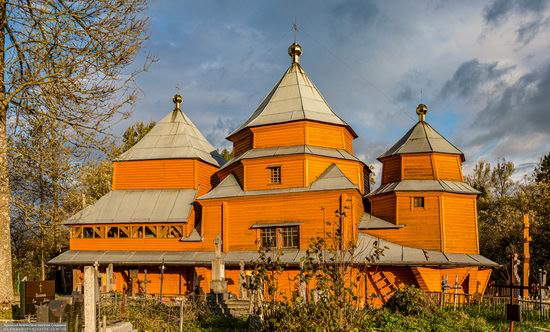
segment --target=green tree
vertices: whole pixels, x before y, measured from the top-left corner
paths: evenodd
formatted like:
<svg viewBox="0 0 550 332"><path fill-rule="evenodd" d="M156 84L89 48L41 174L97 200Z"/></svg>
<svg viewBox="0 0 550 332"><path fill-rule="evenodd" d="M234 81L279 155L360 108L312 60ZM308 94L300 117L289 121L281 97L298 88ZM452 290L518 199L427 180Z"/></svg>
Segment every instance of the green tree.
<svg viewBox="0 0 550 332"><path fill-rule="evenodd" d="M550 152L542 158L538 165L535 169L534 174L535 181L539 183L541 182L550 183Z"/></svg>
<svg viewBox="0 0 550 332"><path fill-rule="evenodd" d="M81 146L101 146L101 134L106 132L114 119L128 113L121 108L134 102L137 90L133 85L133 79L143 68L122 73L133 60L146 39L147 20L142 14L146 7L145 0L64 1L0 0L0 268L3 272L0 276L0 309L9 309L13 299L10 229L10 191L8 166L7 123L15 123L17 134L22 127L32 128L33 124L53 120L52 127L59 132L64 131L63 137L72 139L62 144Z"/></svg>

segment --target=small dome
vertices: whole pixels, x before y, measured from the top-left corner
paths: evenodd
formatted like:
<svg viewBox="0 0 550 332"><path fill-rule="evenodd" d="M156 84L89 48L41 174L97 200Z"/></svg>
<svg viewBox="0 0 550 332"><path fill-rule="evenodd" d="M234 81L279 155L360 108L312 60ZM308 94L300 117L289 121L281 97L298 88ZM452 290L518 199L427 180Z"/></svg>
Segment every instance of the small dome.
<svg viewBox="0 0 550 332"><path fill-rule="evenodd" d="M302 48L298 43L294 42L288 49L288 53L291 58L293 63L299 63L299 57L301 56L302 52Z"/></svg>
<svg viewBox="0 0 550 332"><path fill-rule="evenodd" d="M428 111L428 109L427 105L423 104L419 104L416 109L416 112L419 117L419 121L423 122L424 120L425 122L425 117Z"/></svg>

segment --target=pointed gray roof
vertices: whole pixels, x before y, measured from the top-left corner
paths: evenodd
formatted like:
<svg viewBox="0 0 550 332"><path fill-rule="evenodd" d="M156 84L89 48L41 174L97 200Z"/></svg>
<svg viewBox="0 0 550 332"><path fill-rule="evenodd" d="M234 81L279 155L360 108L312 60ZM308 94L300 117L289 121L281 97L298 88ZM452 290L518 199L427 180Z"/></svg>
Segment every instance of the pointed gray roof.
<svg viewBox="0 0 550 332"><path fill-rule="evenodd" d="M356 138L357 136L351 127L344 121L334 113L317 88L299 64L295 62L288 69L283 76L246 122L228 136L230 137L245 128L263 125L288 122L299 120L309 120L346 126Z"/></svg>
<svg viewBox="0 0 550 332"><path fill-rule="evenodd" d="M194 159L199 159L216 166L221 166L225 162L216 150L207 140L187 116L180 109L175 109L168 114L162 119L137 143L131 148L119 156L116 160L119 161L142 160L159 159L179 159L183 158Z"/></svg>
<svg viewBox="0 0 550 332"><path fill-rule="evenodd" d="M96 202L80 211L65 222L65 224L99 224L122 223L146 223L169 222L186 222L196 196L197 191L193 189L165 189L161 190L118 190L112 191L103 196Z"/></svg>
<svg viewBox="0 0 550 332"><path fill-rule="evenodd" d="M411 128L399 141L383 154L377 158L380 159L394 155L418 153L435 152L451 154L460 154L463 161L465 160L463 152L461 151L446 139L425 121L419 121L416 125Z"/></svg>
<svg viewBox="0 0 550 332"><path fill-rule="evenodd" d="M277 194L293 193L314 191L333 190L358 189L341 171L336 164L332 164L308 187L288 188L261 190L244 191L233 174L228 175L219 185L206 194L197 199L201 200L219 198L262 195Z"/></svg>

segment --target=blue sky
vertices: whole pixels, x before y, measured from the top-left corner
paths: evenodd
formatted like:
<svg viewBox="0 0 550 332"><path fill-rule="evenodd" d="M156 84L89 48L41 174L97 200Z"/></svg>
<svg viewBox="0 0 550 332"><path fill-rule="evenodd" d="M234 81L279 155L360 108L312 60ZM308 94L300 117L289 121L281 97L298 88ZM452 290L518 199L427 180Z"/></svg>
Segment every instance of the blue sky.
<svg viewBox="0 0 550 332"><path fill-rule="evenodd" d="M492 161L502 157L521 165L537 162L543 154L550 152L550 0L445 1L165 1L151 1L148 13L150 17L150 40L134 65L141 65L146 54L154 55L158 60L136 82L141 90L134 113L120 128L138 120L158 120L173 107L171 99L178 86L184 99L183 108L212 144L218 147L230 146L225 136L248 118L291 63L286 50L293 40L292 24L295 20L300 28L297 39L304 51L300 62L335 112L350 124L360 137L355 142L355 153L370 164L379 165L374 159L402 136L416 121L415 107L421 101L429 106L428 122L465 152L467 161L465 165L466 173L480 158Z"/></svg>

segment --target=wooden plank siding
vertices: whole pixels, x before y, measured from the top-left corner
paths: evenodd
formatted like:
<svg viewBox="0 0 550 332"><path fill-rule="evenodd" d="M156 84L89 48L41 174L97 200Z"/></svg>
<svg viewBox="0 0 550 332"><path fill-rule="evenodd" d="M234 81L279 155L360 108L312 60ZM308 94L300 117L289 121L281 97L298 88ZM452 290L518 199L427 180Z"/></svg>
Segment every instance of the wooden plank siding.
<svg viewBox="0 0 550 332"><path fill-rule="evenodd" d="M129 161L114 162L112 190L129 190L152 189L169 189L198 188L201 195L209 191L219 181L216 174L217 167L196 159L167 159L165 160L151 160Z"/></svg>
<svg viewBox="0 0 550 332"><path fill-rule="evenodd" d="M263 148L285 146L308 145L341 149L353 153L353 136L346 127L337 125L308 121L295 121L285 123L259 126L250 128L235 135L229 138L234 144L233 148L235 156L237 156L252 148Z"/></svg>
<svg viewBox="0 0 550 332"><path fill-rule="evenodd" d="M305 136L306 138L305 129L306 125L303 121L294 122L256 127L251 128L254 137L253 144L253 148L263 148L283 146L305 145L306 143Z"/></svg>
<svg viewBox="0 0 550 332"><path fill-rule="evenodd" d="M431 157L429 154L418 154L412 155L402 155L402 180L415 179L435 179L433 167Z"/></svg>
<svg viewBox="0 0 550 332"><path fill-rule="evenodd" d="M266 158L247 159L242 161L244 168L245 184L244 191L290 188L305 187L304 166L304 155L290 155L288 156L282 156ZM281 167L281 183L275 184L270 184L270 172L269 167Z"/></svg>
<svg viewBox="0 0 550 332"><path fill-rule="evenodd" d="M371 203L371 213L376 216L385 220L395 223L396 221L396 195L393 193L384 194L375 196L369 198Z"/></svg>
<svg viewBox="0 0 550 332"><path fill-rule="evenodd" d="M306 249L312 238L325 236L326 232L332 231L336 224L337 219L334 212L340 208L342 193L337 191L327 191L296 194L240 197L225 199L228 225L226 238L230 238L227 251L249 250L256 251L257 247L258 233L257 229L250 229L253 224L263 223L300 222L299 231L300 248ZM222 216L221 201L214 200L200 202L203 206L204 216L203 220L207 220L208 228L203 229L206 243L213 243L214 236L219 233ZM351 200L345 200L350 210L362 209L361 194L355 190L349 190L343 193ZM357 219L361 217L353 214L353 218Z"/></svg>
<svg viewBox="0 0 550 332"><path fill-rule="evenodd" d="M396 201L392 194L384 195L379 195L385 197L373 197L371 201L373 214L381 218L394 222L397 220L397 224L406 226L396 230L369 230L368 233L401 245L419 248L441 250L439 194L435 193L396 193L397 205L396 212L398 215L398 219L392 219L391 210ZM414 197L424 197L425 207L414 207L412 202Z"/></svg>
<svg viewBox="0 0 550 332"><path fill-rule="evenodd" d="M381 183L382 185L393 182L400 181L401 179L401 156L391 156L393 157L384 158L382 161L383 166L382 170L382 174Z"/></svg>
<svg viewBox="0 0 550 332"><path fill-rule="evenodd" d="M476 195L463 195L444 193L442 197L444 204L445 249L448 253L471 253L478 254L477 241L477 222L475 214Z"/></svg>
<svg viewBox="0 0 550 332"><path fill-rule="evenodd" d="M461 160L459 155L438 154L434 154L433 157L435 161L435 166L437 174L437 178L443 180L459 181L463 181L463 177L461 167Z"/></svg>
<svg viewBox="0 0 550 332"><path fill-rule="evenodd" d="M253 136L251 131L247 129L246 129L234 136L232 140L233 144L233 153L234 157L236 157L249 150L253 148Z"/></svg>

